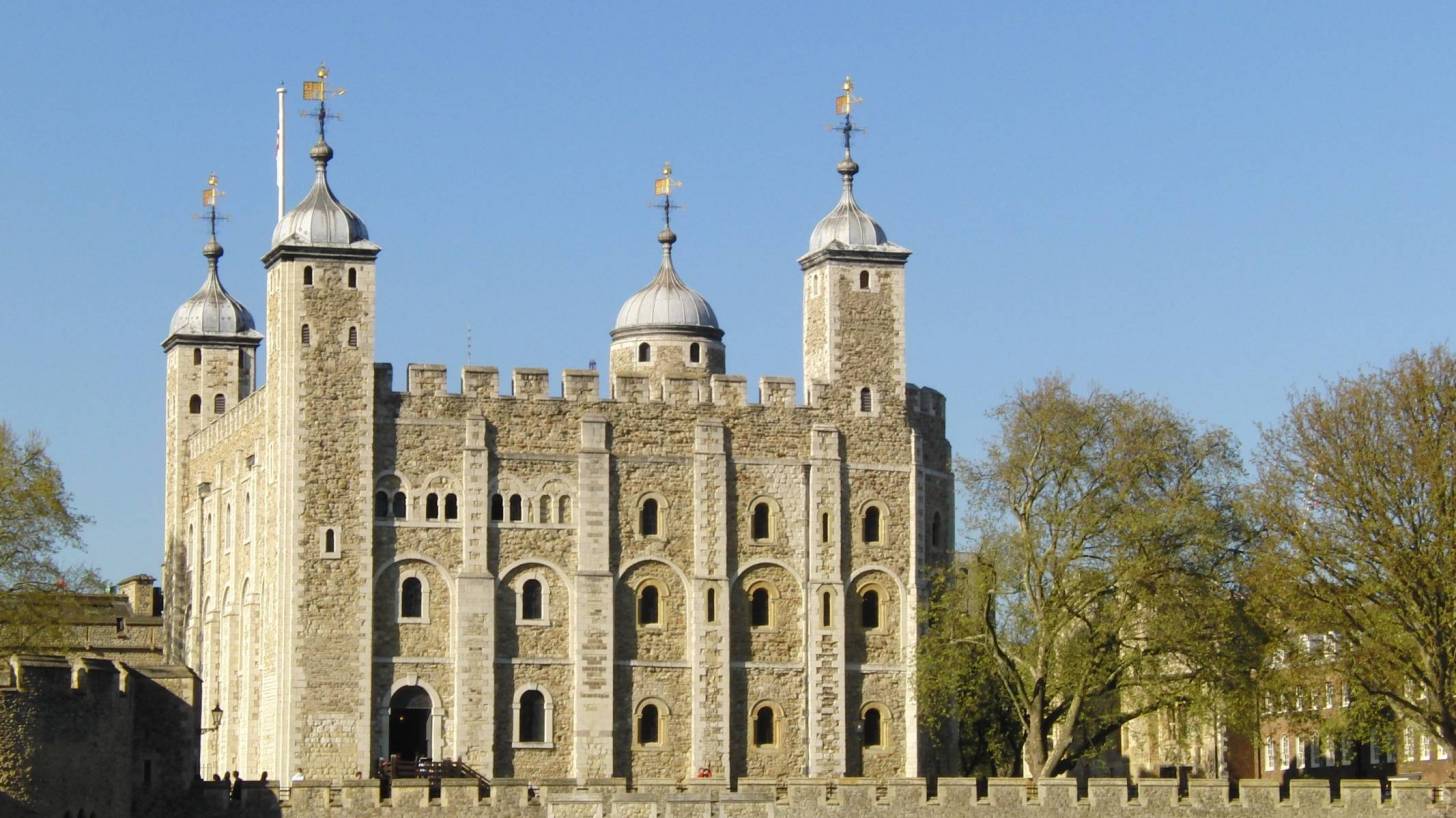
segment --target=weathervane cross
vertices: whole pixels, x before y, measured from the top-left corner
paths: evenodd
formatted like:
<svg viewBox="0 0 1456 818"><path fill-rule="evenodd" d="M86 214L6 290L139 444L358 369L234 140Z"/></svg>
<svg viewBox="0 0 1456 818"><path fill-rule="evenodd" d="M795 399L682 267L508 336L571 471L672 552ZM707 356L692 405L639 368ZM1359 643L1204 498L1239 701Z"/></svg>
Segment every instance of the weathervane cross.
<svg viewBox="0 0 1456 818"><path fill-rule="evenodd" d="M864 133L864 129L853 124L852 116L853 106L863 103L863 99L854 95L854 82L851 76L846 75L842 85L842 94L835 98L835 114L843 117L843 122L829 127L842 133L846 157L850 156L852 133Z"/></svg>
<svg viewBox="0 0 1456 818"><path fill-rule="evenodd" d="M654 207L659 207L663 210L664 226L670 228L670 218L671 210L681 207L672 203L671 199L673 190L681 187L683 183L673 177L671 162L664 162L660 176L654 181L654 195L662 198L661 203L652 205Z"/></svg>
<svg viewBox="0 0 1456 818"><path fill-rule="evenodd" d="M329 88L328 83L329 71L325 63L321 62L316 72L317 80L303 82L303 100L308 101L317 101L317 109L307 109L301 112L302 116L316 117L318 125L319 139L323 141L325 132L325 124L327 119L338 119L340 115L329 113L327 109L327 99L331 96L341 96L346 93L346 88Z"/></svg>
<svg viewBox="0 0 1456 818"><path fill-rule="evenodd" d="M202 192L202 202L206 212L195 217L201 219L206 219L209 223L210 232L213 239L216 239L216 223L220 220L227 220L227 216L219 213L217 208L218 200L224 193L220 188L217 174L214 172L209 175L206 186Z"/></svg>

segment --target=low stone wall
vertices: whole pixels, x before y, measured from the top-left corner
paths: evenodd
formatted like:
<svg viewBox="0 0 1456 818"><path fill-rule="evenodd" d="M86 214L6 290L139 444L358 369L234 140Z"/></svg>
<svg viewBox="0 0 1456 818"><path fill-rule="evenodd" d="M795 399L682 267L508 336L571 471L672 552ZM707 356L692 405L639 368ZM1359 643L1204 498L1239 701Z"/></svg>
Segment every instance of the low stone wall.
<svg viewBox="0 0 1456 818"><path fill-rule="evenodd" d="M495 781L487 796L473 780L445 780L435 794L425 781L395 781L385 797L379 781L269 783L246 782L234 800L223 785L208 783L195 790L188 815L223 818L389 816L393 818L475 816L512 818L1150 818L1224 815L1263 818L1326 815L1332 818L1446 816L1456 802L1456 787L1438 789L1418 782L1394 782L1383 798L1380 782L1367 780L1325 781L1293 781L1284 792L1276 781L1241 781L1235 798L1223 781L1192 781L1182 796L1175 780L1143 780L1132 788L1122 779L1091 779L1080 798L1076 780L1055 778L1032 787L1020 779L941 779L932 797L922 779L832 781L800 779L781 781L744 779L732 790L717 782L642 782L630 790L618 782L602 782L579 788L572 782L548 782L532 787L523 781Z"/></svg>

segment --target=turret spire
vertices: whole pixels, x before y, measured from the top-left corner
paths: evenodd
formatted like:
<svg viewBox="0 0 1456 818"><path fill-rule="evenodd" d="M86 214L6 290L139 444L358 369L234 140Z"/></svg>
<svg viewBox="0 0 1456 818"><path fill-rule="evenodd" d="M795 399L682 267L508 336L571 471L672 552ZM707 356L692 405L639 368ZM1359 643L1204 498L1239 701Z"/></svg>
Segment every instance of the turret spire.
<svg viewBox="0 0 1456 818"><path fill-rule="evenodd" d="M223 248L217 239L217 223L229 218L218 211L218 200L224 194L219 186L217 173L209 174L206 187L202 190L202 200L205 210L194 218L207 220L209 237L202 250L203 256L207 259L208 271L201 288L174 312L168 338L164 343L164 349L181 340L205 337L214 339L222 337L230 341L256 346L262 336L256 331L253 318L246 308L226 291L221 282L219 274L219 260L224 254Z"/></svg>
<svg viewBox="0 0 1456 818"><path fill-rule="evenodd" d="M835 100L835 110L841 121L828 127L842 134L844 153L836 168L842 177L842 192L838 203L816 226L811 235L809 252L817 252L836 242L848 246L887 246L888 241L882 228L857 205L853 190L853 180L860 168L852 156L852 138L855 133L862 133L864 129L854 123L853 108L864 101L853 94L855 86L852 77L846 76L841 87L842 92Z"/></svg>

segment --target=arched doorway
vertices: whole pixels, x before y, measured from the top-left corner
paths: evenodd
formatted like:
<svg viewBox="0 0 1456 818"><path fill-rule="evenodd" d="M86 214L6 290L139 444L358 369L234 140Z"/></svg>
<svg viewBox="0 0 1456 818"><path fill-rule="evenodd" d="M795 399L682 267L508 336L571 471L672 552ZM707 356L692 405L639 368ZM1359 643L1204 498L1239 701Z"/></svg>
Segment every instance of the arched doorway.
<svg viewBox="0 0 1456 818"><path fill-rule="evenodd" d="M430 695L420 686L405 686L395 692L390 701L388 754L410 762L430 757L430 728L432 705Z"/></svg>

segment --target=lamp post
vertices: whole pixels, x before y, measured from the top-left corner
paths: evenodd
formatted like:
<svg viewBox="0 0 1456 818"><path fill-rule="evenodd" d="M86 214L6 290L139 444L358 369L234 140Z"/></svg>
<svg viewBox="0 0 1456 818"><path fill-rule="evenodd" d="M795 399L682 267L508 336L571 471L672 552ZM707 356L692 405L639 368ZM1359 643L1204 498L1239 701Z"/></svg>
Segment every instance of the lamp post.
<svg viewBox="0 0 1456 818"><path fill-rule="evenodd" d="M201 728L200 733L204 734L216 731L220 726L224 712L219 703L215 705L210 712L211 722L211 727L207 728Z"/></svg>

